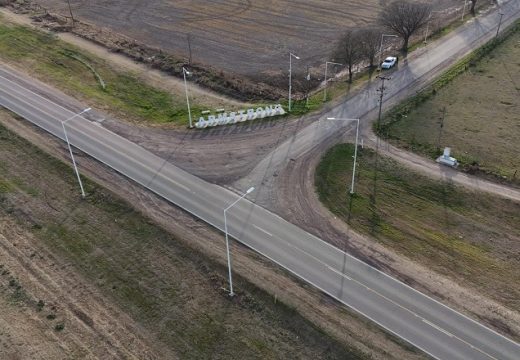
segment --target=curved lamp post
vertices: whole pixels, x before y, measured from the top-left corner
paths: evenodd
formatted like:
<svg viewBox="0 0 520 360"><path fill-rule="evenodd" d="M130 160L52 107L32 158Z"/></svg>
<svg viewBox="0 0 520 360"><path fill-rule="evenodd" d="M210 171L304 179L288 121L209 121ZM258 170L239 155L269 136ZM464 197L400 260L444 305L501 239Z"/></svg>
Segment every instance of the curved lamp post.
<svg viewBox="0 0 520 360"><path fill-rule="evenodd" d="M354 159L352 177L350 192L350 194L354 194L354 188L355 176L357 160L358 139L359 135L359 127L360 119L340 118L329 117L327 120L338 121L355 121L357 122L356 131L355 150L354 155Z"/></svg>
<svg viewBox="0 0 520 360"><path fill-rule="evenodd" d="M324 78L325 80L324 91L323 102L327 101L326 100L327 85L328 81L327 75L328 67L329 64L334 65L344 65L339 63L327 61L326 62Z"/></svg>
<svg viewBox="0 0 520 360"><path fill-rule="evenodd" d="M292 87L292 59L293 57L298 60L300 60L300 57L297 56L292 53L290 53L289 72L289 87L288 106L288 110L290 113L291 109L291 105Z"/></svg>
<svg viewBox="0 0 520 360"><path fill-rule="evenodd" d="M192 119L190 106L188 92L187 84L186 75L190 75L192 74L188 71L183 67L182 66L184 80L185 90L187 104L189 116L189 127L191 128L193 127L192 123Z"/></svg>
<svg viewBox="0 0 520 360"><path fill-rule="evenodd" d="M227 223L227 218L226 214L228 210L229 210L237 203L247 195L254 191L254 187L251 187L239 198L236 200L226 208L223 210L224 216L225 239L226 243L226 247L228 267L228 271L230 291L230 296L234 296L232 279L231 258L230 259L229 241Z"/></svg>
<svg viewBox="0 0 520 360"><path fill-rule="evenodd" d="M91 108L87 108L82 111L76 114L61 122L68 148L72 161L74 170L76 174L80 187L82 198L86 197L83 185L80 176L71 147L65 125L68 122L76 117L81 115L91 110Z"/></svg>
<svg viewBox="0 0 520 360"><path fill-rule="evenodd" d="M381 39L379 53L379 67L381 67L382 57L383 46L383 42L385 37L398 37L398 35L390 34L381 34Z"/></svg>

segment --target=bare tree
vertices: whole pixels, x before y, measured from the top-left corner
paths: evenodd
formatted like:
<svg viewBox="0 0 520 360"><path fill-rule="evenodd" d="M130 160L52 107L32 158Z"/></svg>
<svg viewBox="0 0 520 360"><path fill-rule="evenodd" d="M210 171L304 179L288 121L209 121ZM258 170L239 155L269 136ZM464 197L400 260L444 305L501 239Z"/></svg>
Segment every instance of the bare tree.
<svg viewBox="0 0 520 360"><path fill-rule="evenodd" d="M349 73L349 82L352 82L353 74L353 66L362 59L362 45L360 39L360 32L356 30L347 30L343 36L340 42L340 53L339 57L344 59L348 69Z"/></svg>
<svg viewBox="0 0 520 360"><path fill-rule="evenodd" d="M403 50L407 52L409 39L414 33L426 24L431 10L431 6L425 3L419 3L406 0L398 0L389 4L380 14L379 21L383 26L400 35L403 39Z"/></svg>
<svg viewBox="0 0 520 360"><path fill-rule="evenodd" d="M477 1L478 0L471 0L471 6L470 11L473 16L475 16L475 8Z"/></svg>
<svg viewBox="0 0 520 360"><path fill-rule="evenodd" d="M361 52L363 57L369 62L369 66L373 68L374 64L375 58L379 50L380 42L381 35L382 33L381 29L373 27L363 28L364 29L359 30L359 35L361 42Z"/></svg>

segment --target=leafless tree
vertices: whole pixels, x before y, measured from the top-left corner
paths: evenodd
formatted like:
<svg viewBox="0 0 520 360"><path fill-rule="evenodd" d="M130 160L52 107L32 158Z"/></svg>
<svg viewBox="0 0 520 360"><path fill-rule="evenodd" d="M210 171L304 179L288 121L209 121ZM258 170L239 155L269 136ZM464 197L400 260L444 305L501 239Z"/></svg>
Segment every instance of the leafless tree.
<svg viewBox="0 0 520 360"><path fill-rule="evenodd" d="M470 11L473 16L475 16L475 8L477 1L478 0L471 0L471 6Z"/></svg>
<svg viewBox="0 0 520 360"><path fill-rule="evenodd" d="M353 74L353 66L361 60L363 56L361 40L360 33L358 30L347 30L343 36L340 42L339 57L345 60L349 73L349 82L352 82Z"/></svg>
<svg viewBox="0 0 520 360"><path fill-rule="evenodd" d="M363 57L369 62L369 66L373 68L374 64L375 58L379 50L380 42L381 35L382 33L381 29L374 27L367 27L359 30L359 34L361 42L361 52Z"/></svg>
<svg viewBox="0 0 520 360"><path fill-rule="evenodd" d="M379 22L385 27L401 36L403 39L403 50L407 52L409 39L413 34L427 23L431 8L430 4L409 1L407 0L398 0L391 3L380 13Z"/></svg>

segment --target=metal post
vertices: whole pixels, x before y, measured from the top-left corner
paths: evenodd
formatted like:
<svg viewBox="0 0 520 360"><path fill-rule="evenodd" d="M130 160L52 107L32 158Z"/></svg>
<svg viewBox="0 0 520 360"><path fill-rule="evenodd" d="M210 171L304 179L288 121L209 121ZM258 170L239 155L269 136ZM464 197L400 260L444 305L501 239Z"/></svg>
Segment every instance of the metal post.
<svg viewBox="0 0 520 360"><path fill-rule="evenodd" d="M356 132L355 148L354 157L353 170L352 175L352 179L350 191L350 194L354 194L354 188L355 176L357 160L357 153L358 143L359 133L360 119L339 118L329 117L328 116L327 120L346 121L357 121Z"/></svg>
<svg viewBox="0 0 520 360"><path fill-rule="evenodd" d="M224 225L226 245L227 260L228 266L228 272L230 291L230 296L234 296L232 278L232 268L230 252L229 245L229 241L227 223L227 214L226 216L227 211L247 195L253 191L255 187L251 187L239 198L233 202L233 203L223 210L224 216Z"/></svg>
<svg viewBox="0 0 520 360"><path fill-rule="evenodd" d="M499 13L500 17L500 18L496 34L495 38L496 40L499 34L499 32L501 25L502 19L504 15L503 13Z"/></svg>
<svg viewBox="0 0 520 360"><path fill-rule="evenodd" d="M465 0L464 3L464 5L462 10L461 21L463 21L465 13L466 3L467 5L467 0Z"/></svg>
<svg viewBox="0 0 520 360"><path fill-rule="evenodd" d="M357 120L356 134L355 147L354 160L352 178L350 194L354 194L354 183L356 170L357 158L358 143L359 129L359 119L355 119Z"/></svg>
<svg viewBox="0 0 520 360"><path fill-rule="evenodd" d="M78 170L72 150L68 137L68 136L65 125L67 122L80 115L91 110L91 108L88 108L84 110L61 122L64 133L65 138L72 161L74 170L78 180L81 192L82 198L85 198L86 196L80 175Z"/></svg>
<svg viewBox="0 0 520 360"><path fill-rule="evenodd" d="M381 34L381 40L379 52L379 62L378 66L381 67L382 59L383 43L384 37L398 37L397 35L391 34Z"/></svg>
<svg viewBox="0 0 520 360"><path fill-rule="evenodd" d="M228 274L230 290L230 296L234 296L232 279L231 264L231 260L229 247L229 243L227 225L227 220L226 213L227 209L225 209L224 212L224 220L225 230L226 250L227 256L228 270Z"/></svg>
<svg viewBox="0 0 520 360"><path fill-rule="evenodd" d="M425 31L425 35L424 42L426 45L427 41L428 31L429 27L429 23L431 18L432 12L430 12L427 22L426 30Z"/></svg>
<svg viewBox="0 0 520 360"><path fill-rule="evenodd" d="M428 42L427 41L427 39L429 28L429 23L431 20L432 14L436 12L441 12L443 11L439 11L433 10L435 11L430 11L429 17L428 18L426 30L425 35L424 43Z"/></svg>
<svg viewBox="0 0 520 360"><path fill-rule="evenodd" d="M290 112L292 108L291 105L292 85L292 57L293 57L299 60L300 58L297 56L291 53L290 54L289 80L289 89L288 104L288 108L289 112Z"/></svg>
<svg viewBox="0 0 520 360"><path fill-rule="evenodd" d="M328 73L328 64L339 65L343 65L339 63L326 61L325 72L324 76L325 80L324 91L323 102L327 101L326 100L327 87L328 79L327 75Z"/></svg>
<svg viewBox="0 0 520 360"><path fill-rule="evenodd" d="M190 72L188 71L183 67L183 74L185 87L185 91L187 104L189 115L189 127L193 129L191 112L190 106L188 92L186 77L187 74L190 75Z"/></svg>
<svg viewBox="0 0 520 360"><path fill-rule="evenodd" d="M378 67L381 67L382 54L382 50L384 34L381 34L381 39L379 52L379 56Z"/></svg>
<svg viewBox="0 0 520 360"><path fill-rule="evenodd" d="M306 87L306 108L308 108L309 104L309 99L310 87L309 83L310 79L311 79L309 70L309 66L307 64L307 74L306 78L307 82Z"/></svg>

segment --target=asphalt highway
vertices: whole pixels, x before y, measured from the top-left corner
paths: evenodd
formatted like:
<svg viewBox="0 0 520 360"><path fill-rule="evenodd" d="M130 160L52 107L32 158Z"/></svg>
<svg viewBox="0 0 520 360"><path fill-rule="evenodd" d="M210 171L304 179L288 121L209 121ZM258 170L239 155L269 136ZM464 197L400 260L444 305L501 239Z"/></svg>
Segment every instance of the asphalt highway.
<svg viewBox="0 0 520 360"><path fill-rule="evenodd" d="M389 78L385 83L383 110L387 109L419 91L462 57L489 41L495 36L499 19L498 11L503 13L501 31L520 17L520 0L500 1L500 9L484 16L473 19L467 15L467 24L456 29L445 36L410 54L406 60L400 60L398 66L392 69L383 71L382 75ZM273 180L273 174L281 174L291 161L314 149L338 132L356 125L352 122L326 121L326 117L361 119L360 137L365 139L372 119L377 117L380 80L373 78L363 88L356 91L345 101L318 117L323 121L315 121L275 148L246 176L235 183L236 186L256 185L261 192L256 198L269 197L268 188L260 185ZM518 192L505 193L501 188L486 180L476 179L469 180L467 175L459 171L449 169L432 161L429 167L423 159L423 168L427 167L430 172L446 173L452 182L464 184L473 183L483 184L479 191L487 191L497 195L519 200ZM455 151L457 144L453 144Z"/></svg>
<svg viewBox="0 0 520 360"><path fill-rule="evenodd" d="M520 352L520 346L495 332L390 277L293 225L274 214L244 199L228 211L228 228L231 236L353 309L373 320L381 326L438 359L517 359ZM107 130L98 123L78 117L67 123L69 139L75 147L86 153L217 228L223 230L223 209L237 199L237 195L223 188L206 182L180 169L133 143ZM18 84L26 81L11 70L0 69L0 104L59 138L64 139L61 122L71 117L74 113Z"/></svg>
<svg viewBox="0 0 520 360"><path fill-rule="evenodd" d="M245 198L227 212L229 234L236 239L342 303L372 320L390 332L414 345L434 358L446 360L465 359L519 359L520 345L429 297L394 279L295 226L276 215L251 202ZM137 145L111 132L98 123L81 117L77 117L66 124L71 143L80 150L219 229L223 230L223 209L240 196L223 188L206 182L188 173ZM0 104L57 137L65 139L61 123L75 114L55 102L28 89L26 78L9 69L0 68Z"/></svg>

